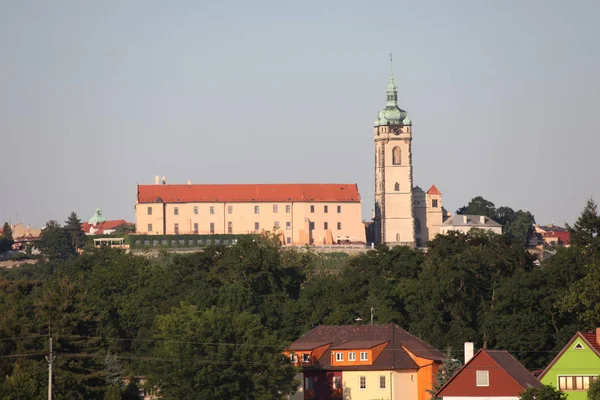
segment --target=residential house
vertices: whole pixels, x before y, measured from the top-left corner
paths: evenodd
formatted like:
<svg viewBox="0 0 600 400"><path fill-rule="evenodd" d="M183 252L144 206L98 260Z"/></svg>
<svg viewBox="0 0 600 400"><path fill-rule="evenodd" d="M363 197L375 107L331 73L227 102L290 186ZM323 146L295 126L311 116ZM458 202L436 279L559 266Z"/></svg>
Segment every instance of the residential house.
<svg viewBox="0 0 600 400"><path fill-rule="evenodd" d="M128 222L122 219L118 220L106 220L99 208L97 208L92 216L88 222L81 223L83 232L87 235L106 235L114 233L118 228L124 226L128 227L132 227L133 223Z"/></svg>
<svg viewBox="0 0 600 400"><path fill-rule="evenodd" d="M318 400L341 399L364 400L376 399L389 400L429 400L431 396L427 391L432 388L438 368L444 357L441 352L394 324L377 325L317 326L290 345L285 352L294 364L301 367L301 373L298 378L301 382L298 392L290 398L294 400L314 399Z"/></svg>
<svg viewBox="0 0 600 400"><path fill-rule="evenodd" d="M555 247L566 246L570 246L570 235L569 231L565 228L550 223L546 225L534 225L535 232L540 235L544 243L544 244Z"/></svg>
<svg viewBox="0 0 600 400"><path fill-rule="evenodd" d="M38 228L32 227L28 224L19 223L17 224L10 225L13 239L14 243L12 247L13 250L23 250L29 245L33 245L35 241L39 238L42 229ZM0 228L0 235L2 235L3 231L2 225Z"/></svg>
<svg viewBox="0 0 600 400"><path fill-rule="evenodd" d="M450 217L441 224L440 229L440 234L445 234L451 231L456 231L465 233L475 228L490 231L498 234L502 234L502 227L500 224L486 216L472 215L455 215Z"/></svg>
<svg viewBox="0 0 600 400"><path fill-rule="evenodd" d="M577 332L573 337L540 375L539 379L543 384L552 385L564 391L567 395L569 400L587 400L587 390L592 382L597 379L600 374L600 328L596 328L595 332Z"/></svg>
<svg viewBox="0 0 600 400"><path fill-rule="evenodd" d="M473 357L473 343L465 343L465 363L462 368L453 375L438 391L434 396L447 400L517 400L522 392L530 387L537 388L542 385L527 369L506 350L492 350L480 349Z"/></svg>

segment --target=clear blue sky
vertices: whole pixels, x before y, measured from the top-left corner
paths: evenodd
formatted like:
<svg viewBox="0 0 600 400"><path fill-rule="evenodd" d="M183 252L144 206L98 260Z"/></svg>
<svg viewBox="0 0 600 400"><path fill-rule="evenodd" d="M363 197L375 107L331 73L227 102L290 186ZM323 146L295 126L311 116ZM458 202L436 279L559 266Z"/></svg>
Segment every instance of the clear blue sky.
<svg viewBox="0 0 600 400"><path fill-rule="evenodd" d="M599 1L578 0L573 2L532 0L496 1L146 1L52 1L0 0L0 146L2 157L0 212L39 227L49 219L63 221L73 209L86 221L99 206L109 219L134 219L136 183L152 183L154 175L165 175L170 183L241 183L326 182L357 183L363 199L364 217L370 216L373 207L374 149L371 124L385 103L385 88L389 74L388 53L394 53L394 68L401 106L413 120L413 156L415 184L427 189L433 183L443 192L445 206L452 212L479 194L497 204L532 211L539 222L572 223L590 196L600 197L599 174L596 159L600 145L596 118L600 108Z"/></svg>

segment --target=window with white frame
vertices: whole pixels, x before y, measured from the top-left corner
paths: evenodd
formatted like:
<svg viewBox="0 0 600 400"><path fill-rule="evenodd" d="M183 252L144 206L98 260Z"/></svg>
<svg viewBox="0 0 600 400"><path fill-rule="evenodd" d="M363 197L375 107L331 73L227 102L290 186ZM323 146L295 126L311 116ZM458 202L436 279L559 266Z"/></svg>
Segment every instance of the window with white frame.
<svg viewBox="0 0 600 400"><path fill-rule="evenodd" d="M288 221L286 223L286 230L290 230L291 228L291 223L292 222Z"/></svg>
<svg viewBox="0 0 600 400"><path fill-rule="evenodd" d="M298 358L297 354L293 353L290 356L291 363L292 362L294 363L298 362Z"/></svg>
<svg viewBox="0 0 600 400"><path fill-rule="evenodd" d="M360 376L359 379L359 389L362 390L366 390L366 376Z"/></svg>
<svg viewBox="0 0 600 400"><path fill-rule="evenodd" d="M344 353L342 352L337 352L336 355L336 360L337 362L344 361Z"/></svg>
<svg viewBox="0 0 600 400"><path fill-rule="evenodd" d="M257 205L255 206L254 207L254 212L255 214L259 214L259 206Z"/></svg>
<svg viewBox="0 0 600 400"><path fill-rule="evenodd" d="M147 211L147 215L152 215L152 207L150 206L148 206Z"/></svg>
<svg viewBox="0 0 600 400"><path fill-rule="evenodd" d="M215 214L215 210L214 206L210 206L209 209L209 213L211 214Z"/></svg>
<svg viewBox="0 0 600 400"><path fill-rule="evenodd" d="M356 353L354 352L349 352L348 355L348 361L356 361Z"/></svg>
<svg viewBox="0 0 600 400"><path fill-rule="evenodd" d="M193 212L196 216L198 213L198 206L194 206L193 208Z"/></svg>
<svg viewBox="0 0 600 400"><path fill-rule="evenodd" d="M382 390L386 389L386 376L379 376L379 389Z"/></svg>
<svg viewBox="0 0 600 400"><path fill-rule="evenodd" d="M360 352L360 360L363 361L368 361L368 352Z"/></svg>
<svg viewBox="0 0 600 400"><path fill-rule="evenodd" d="M476 386L481 387L485 387L489 386L489 371L485 370L486 371L476 371Z"/></svg>
<svg viewBox="0 0 600 400"><path fill-rule="evenodd" d="M305 377L305 389L308 390L313 390L314 386L314 377Z"/></svg>
<svg viewBox="0 0 600 400"><path fill-rule="evenodd" d="M278 213L278 204L273 204L273 213Z"/></svg>
<svg viewBox="0 0 600 400"><path fill-rule="evenodd" d="M333 379L332 384L332 388L335 389L340 389L341 387L341 376L334 376Z"/></svg>
<svg viewBox="0 0 600 400"><path fill-rule="evenodd" d="M310 355L306 353L302 354L302 360L305 364L306 363L310 361Z"/></svg>
<svg viewBox="0 0 600 400"><path fill-rule="evenodd" d="M291 205L286 205L286 213L291 213Z"/></svg>
<svg viewBox="0 0 600 400"><path fill-rule="evenodd" d="M153 230L153 227L151 223L149 224L148 225L148 231L150 234Z"/></svg>

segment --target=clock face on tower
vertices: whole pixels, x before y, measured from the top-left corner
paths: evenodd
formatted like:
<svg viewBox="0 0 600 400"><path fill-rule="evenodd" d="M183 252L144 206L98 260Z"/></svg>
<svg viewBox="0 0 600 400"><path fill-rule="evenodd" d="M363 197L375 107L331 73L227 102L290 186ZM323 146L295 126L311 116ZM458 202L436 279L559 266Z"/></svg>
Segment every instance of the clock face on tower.
<svg viewBox="0 0 600 400"><path fill-rule="evenodd" d="M395 134L395 135L399 135L402 132L400 128L396 127L392 127L394 128L391 128L391 132Z"/></svg>

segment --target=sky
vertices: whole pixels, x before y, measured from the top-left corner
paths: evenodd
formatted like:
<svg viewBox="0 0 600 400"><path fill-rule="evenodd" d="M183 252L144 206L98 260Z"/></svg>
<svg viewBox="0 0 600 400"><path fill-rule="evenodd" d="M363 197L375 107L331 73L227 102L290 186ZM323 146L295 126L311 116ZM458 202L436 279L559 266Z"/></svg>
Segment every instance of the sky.
<svg viewBox="0 0 600 400"><path fill-rule="evenodd" d="M600 198L600 168L595 167L600 143L596 117L600 109L599 1L579 0L569 3L553 0L455 1L339 1L313 0L295 1L155 1L149 0L55 1L0 0L0 152L3 167L0 176L0 217L41 227L48 220L64 221L72 210L87 221L98 206L107 218L135 220L136 184L153 184L155 175L166 176L168 183L340 183L357 183L362 197L364 218L370 218L373 207L374 163L373 122L379 110L385 107L385 90L389 75L389 53L394 53L394 73L400 105L413 121L413 174L415 183L426 190L434 183L443 194L444 207L453 212L477 195L503 206L532 211L538 223L573 223L590 197Z"/></svg>

